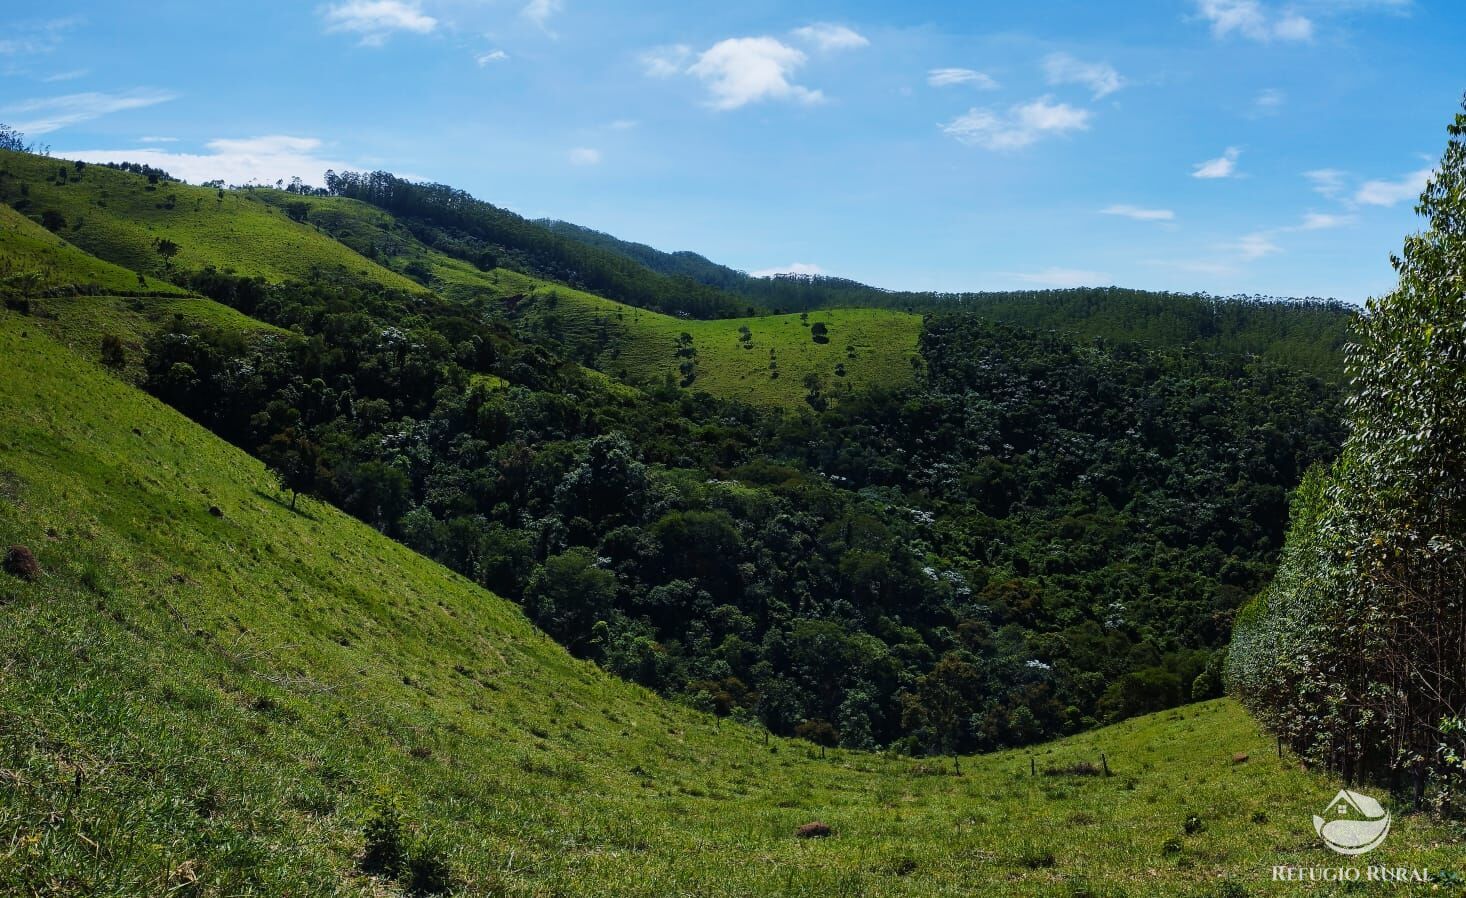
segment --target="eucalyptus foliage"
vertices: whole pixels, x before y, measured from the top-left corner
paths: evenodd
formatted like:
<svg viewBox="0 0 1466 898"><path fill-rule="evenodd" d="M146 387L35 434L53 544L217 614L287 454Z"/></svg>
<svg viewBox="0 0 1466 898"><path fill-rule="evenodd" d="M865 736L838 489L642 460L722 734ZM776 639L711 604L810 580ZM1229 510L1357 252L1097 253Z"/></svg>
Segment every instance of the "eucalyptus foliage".
<svg viewBox="0 0 1466 898"><path fill-rule="evenodd" d="M1466 114L1456 115L1442 162L1421 197L1417 210L1428 222L1427 229L1406 239L1401 257L1391 259L1401 279L1395 291L1368 304L1348 351L1350 433L1344 452L1328 471L1314 472L1297 494L1289 539L1274 583L1239 616L1227 665L1231 687L1261 718L1306 757L1356 776L1413 773L1418 795L1430 783L1437 799L1445 801L1461 766L1450 761L1466 699L1466 537L1466 272Z"/></svg>

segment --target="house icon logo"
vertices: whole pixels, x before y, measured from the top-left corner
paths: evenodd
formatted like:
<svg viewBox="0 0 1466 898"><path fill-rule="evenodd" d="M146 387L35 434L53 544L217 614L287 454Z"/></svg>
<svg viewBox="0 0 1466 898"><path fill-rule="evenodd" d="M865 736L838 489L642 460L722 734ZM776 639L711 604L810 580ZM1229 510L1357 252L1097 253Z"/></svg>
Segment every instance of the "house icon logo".
<svg viewBox="0 0 1466 898"><path fill-rule="evenodd" d="M1391 822L1390 814L1372 797L1348 790L1340 790L1322 815L1313 815L1314 829L1327 846L1339 854L1352 856L1365 854L1379 846L1388 834Z"/></svg>

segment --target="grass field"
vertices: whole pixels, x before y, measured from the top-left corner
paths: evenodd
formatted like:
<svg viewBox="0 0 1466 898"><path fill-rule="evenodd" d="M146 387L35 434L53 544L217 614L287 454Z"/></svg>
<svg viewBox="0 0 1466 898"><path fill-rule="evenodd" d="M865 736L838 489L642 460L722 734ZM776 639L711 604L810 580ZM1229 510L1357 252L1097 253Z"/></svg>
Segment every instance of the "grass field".
<svg viewBox="0 0 1466 898"><path fill-rule="evenodd" d="M831 403L845 395L873 388L898 388L911 382L919 360L920 317L903 312L867 309L836 309L794 314L704 321L678 318L641 309L498 269L493 274L501 291L518 297L512 314L535 336L557 341L571 348L572 354L591 355L594 367L633 384L659 384L668 380L687 388L760 405L804 407L812 386ZM822 324L824 341L815 338Z"/></svg>
<svg viewBox="0 0 1466 898"><path fill-rule="evenodd" d="M413 281L368 260L308 224L292 221L284 211L253 196L250 191L221 191L164 180L152 185L142 176L91 164L79 169L64 160L0 150L0 198L26 215L59 214L64 222L58 230L69 241L96 257L153 278L167 279L173 271L200 269L207 265L276 282L309 277L345 279L416 291L424 289ZM170 262L157 252L158 240L167 238L180 248Z"/></svg>
<svg viewBox="0 0 1466 898"><path fill-rule="evenodd" d="M0 281L36 293L58 292L76 289L116 293L185 294L184 290L154 277L142 282L133 271L93 257L7 206L0 203Z"/></svg>
<svg viewBox="0 0 1466 898"><path fill-rule="evenodd" d="M1338 865L1313 834L1309 816L1329 803L1339 783L1274 756L1271 743L1232 702L1212 702L1144 718L1036 749L953 761L820 751L666 703L568 656L510 605L319 503L290 512L261 465L57 343L27 318L0 312L0 544L33 548L44 573L33 583L0 573L0 895L379 895L430 891L448 879L460 894L546 896L1220 895L1330 893L1330 887L1270 883L1272 864ZM1404 815L1370 862L1459 869L1462 834ZM414 872L380 878L360 871L369 832L376 858L403 844ZM829 839L797 840L794 827L818 819L834 828ZM1114 776L1075 775L1071 765L1103 755ZM400 840L381 812L390 804L401 814ZM1407 885L1388 894L1426 894Z"/></svg>

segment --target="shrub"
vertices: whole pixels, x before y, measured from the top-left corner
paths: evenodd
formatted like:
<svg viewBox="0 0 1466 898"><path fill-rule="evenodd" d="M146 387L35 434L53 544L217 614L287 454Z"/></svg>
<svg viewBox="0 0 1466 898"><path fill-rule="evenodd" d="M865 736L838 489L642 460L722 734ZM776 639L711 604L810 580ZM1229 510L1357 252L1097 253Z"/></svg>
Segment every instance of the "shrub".
<svg viewBox="0 0 1466 898"><path fill-rule="evenodd" d="M395 878L403 870L407 855L400 817L395 809L389 805L383 805L364 828L364 850L359 865L364 872Z"/></svg>
<svg viewBox="0 0 1466 898"><path fill-rule="evenodd" d="M117 335L107 334L102 337L100 347L100 355L102 364L110 368L117 369L123 368L126 363L126 351L124 343Z"/></svg>

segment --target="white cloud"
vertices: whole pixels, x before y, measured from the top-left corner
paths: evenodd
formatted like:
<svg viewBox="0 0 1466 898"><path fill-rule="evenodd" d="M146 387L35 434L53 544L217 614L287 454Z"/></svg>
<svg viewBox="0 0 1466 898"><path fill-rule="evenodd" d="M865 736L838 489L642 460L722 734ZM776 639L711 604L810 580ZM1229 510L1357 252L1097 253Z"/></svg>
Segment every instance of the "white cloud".
<svg viewBox="0 0 1466 898"><path fill-rule="evenodd" d="M1125 86L1126 82L1113 67L1106 63L1088 63L1064 53L1053 53L1043 61L1048 83L1052 85L1079 84L1089 88L1096 100L1115 92Z"/></svg>
<svg viewBox="0 0 1466 898"><path fill-rule="evenodd" d="M1403 201L1414 201L1424 190L1428 181L1433 174L1433 169L1427 168L1409 174L1398 180L1370 180L1360 186L1354 197L1354 201L1362 205L1385 206L1393 206Z"/></svg>
<svg viewBox="0 0 1466 898"><path fill-rule="evenodd" d="M490 65L495 62L507 61L510 57L506 52L501 49L497 49L475 56L475 61L481 68Z"/></svg>
<svg viewBox="0 0 1466 898"><path fill-rule="evenodd" d="M66 16L39 22L6 26L7 36L0 38L0 56L18 56L51 53L60 45L65 32L81 25L84 20L78 16Z"/></svg>
<svg viewBox="0 0 1466 898"><path fill-rule="evenodd" d="M139 142L152 144L171 143L178 142L178 138L166 136L144 136L139 138Z"/></svg>
<svg viewBox="0 0 1466 898"><path fill-rule="evenodd" d="M1125 217L1139 221L1160 221L1167 222L1174 221L1175 217L1173 210L1144 208L1128 204L1116 204L1101 210L1101 214L1113 215Z"/></svg>
<svg viewBox="0 0 1466 898"><path fill-rule="evenodd" d="M946 87L966 84L981 90L990 90L997 89L999 85L993 78L986 74L975 70L963 68L937 68L929 71L927 75L927 83L934 87Z"/></svg>
<svg viewBox="0 0 1466 898"><path fill-rule="evenodd" d="M82 68L59 72L41 79L42 83L55 83L73 80L84 77L90 73L90 69Z"/></svg>
<svg viewBox="0 0 1466 898"><path fill-rule="evenodd" d="M1274 41L1307 41L1313 38L1314 24L1311 19L1291 9L1275 10L1256 0L1196 0L1197 13L1209 23L1213 35L1220 39L1235 34L1250 40L1266 43Z"/></svg>
<svg viewBox="0 0 1466 898"><path fill-rule="evenodd" d="M750 276L760 278L768 278L787 274L807 276L823 276L828 273L820 265L812 263L796 262L787 265L768 268L750 272Z"/></svg>
<svg viewBox="0 0 1466 898"><path fill-rule="evenodd" d="M1276 114L1286 102L1286 95L1282 90L1275 88L1267 88L1260 91L1254 99L1253 104L1254 112L1259 115L1267 115Z"/></svg>
<svg viewBox="0 0 1466 898"><path fill-rule="evenodd" d="M1110 276L1104 272L1056 267L1050 267L1037 272L1027 273L1016 273L1011 276L1022 282L1053 288L1066 288L1103 285L1111 280Z"/></svg>
<svg viewBox="0 0 1466 898"><path fill-rule="evenodd" d="M1052 97L1044 96L1025 104L1015 105L1005 113L999 114L987 109L974 108L940 127L944 133L965 144L979 146L992 150L1012 150L1028 146L1045 136L1056 136L1089 129L1090 112L1062 103L1052 103Z"/></svg>
<svg viewBox="0 0 1466 898"><path fill-rule="evenodd" d="M137 162L161 168L186 181L197 183L219 179L231 184L263 183L268 184L298 176L310 183L319 184L325 169L343 170L362 167L355 164L319 155L323 142L314 138L275 135L243 139L216 139L206 144L207 153L178 153L155 148L76 150L57 151L63 157L93 162Z"/></svg>
<svg viewBox="0 0 1466 898"><path fill-rule="evenodd" d="M1329 198L1336 198L1343 190L1346 173L1337 169L1318 169L1303 173L1304 177L1309 180L1315 192Z"/></svg>
<svg viewBox="0 0 1466 898"><path fill-rule="evenodd" d="M1258 232L1241 237L1231 248L1244 260L1251 261L1282 252L1281 248L1274 242L1270 232Z"/></svg>
<svg viewBox="0 0 1466 898"><path fill-rule="evenodd" d="M1228 147L1220 157L1196 164L1192 176L1201 179L1217 179L1233 177L1235 173L1237 160L1241 151L1235 147Z"/></svg>
<svg viewBox="0 0 1466 898"><path fill-rule="evenodd" d="M856 49L868 46L870 42L866 37L845 26L829 23L817 23L795 29L794 35L804 41L812 44L822 51L827 52L839 50Z"/></svg>
<svg viewBox="0 0 1466 898"><path fill-rule="evenodd" d="M650 77L669 78L681 73L692 55L691 47L679 44L661 47L642 53L639 58L645 73Z"/></svg>
<svg viewBox="0 0 1466 898"><path fill-rule="evenodd" d="M550 18L562 10L563 6L561 0L531 0L520 10L522 15L542 28L546 27Z"/></svg>
<svg viewBox="0 0 1466 898"><path fill-rule="evenodd" d="M730 110L763 100L789 100L809 104L822 102L823 93L791 82L791 76L808 60L804 53L771 37L728 38L715 44L700 55L686 71L704 82L711 94L710 106L717 109Z"/></svg>
<svg viewBox="0 0 1466 898"><path fill-rule="evenodd" d="M568 158L571 164L577 166L591 166L598 165L602 160L602 155L600 151L594 148L578 147L569 151Z"/></svg>
<svg viewBox="0 0 1466 898"><path fill-rule="evenodd" d="M1351 215L1320 213L1305 213L1303 221L1295 230L1310 231L1332 229L1346 226L1357 221L1357 216Z"/></svg>
<svg viewBox="0 0 1466 898"><path fill-rule="evenodd" d="M26 101L8 106L0 110L15 121L13 126L21 132L32 135L46 134L66 127L117 112L147 107L175 99L176 95L170 92L147 90L135 90L121 93L88 92Z"/></svg>
<svg viewBox="0 0 1466 898"><path fill-rule="evenodd" d="M349 0L329 6L325 12L328 32L347 32L361 35L361 43L365 46L381 46L393 32L402 31L420 34L430 33L436 29L439 21L423 12L417 0Z"/></svg>

